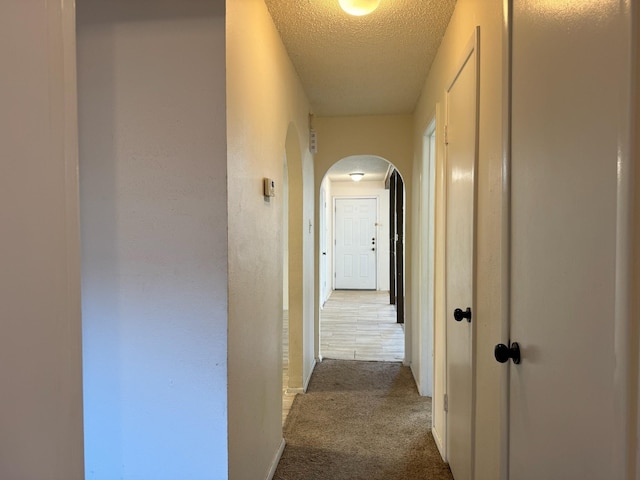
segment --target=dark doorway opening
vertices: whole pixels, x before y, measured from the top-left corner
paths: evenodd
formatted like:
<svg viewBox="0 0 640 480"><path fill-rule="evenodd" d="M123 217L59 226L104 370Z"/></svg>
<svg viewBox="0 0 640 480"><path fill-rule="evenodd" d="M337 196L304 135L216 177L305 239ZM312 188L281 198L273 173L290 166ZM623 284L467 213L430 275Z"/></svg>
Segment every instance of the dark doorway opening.
<svg viewBox="0 0 640 480"><path fill-rule="evenodd" d="M390 236L390 303L396 305L397 317L397 323L404 323L404 209L404 186L403 181L398 171L394 169L387 181L390 192L390 210L389 208Z"/></svg>

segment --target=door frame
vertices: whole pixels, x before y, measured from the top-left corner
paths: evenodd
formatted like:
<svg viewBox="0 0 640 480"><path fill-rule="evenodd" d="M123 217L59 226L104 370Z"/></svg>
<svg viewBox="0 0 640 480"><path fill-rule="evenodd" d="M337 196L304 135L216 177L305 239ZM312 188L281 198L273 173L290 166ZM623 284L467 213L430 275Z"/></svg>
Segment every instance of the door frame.
<svg viewBox="0 0 640 480"><path fill-rule="evenodd" d="M327 192L323 181L320 187L319 229L320 233L319 238L319 246L320 250L319 261L319 276L320 308L322 309L326 301L329 297L331 290L332 283L330 283L328 268L329 262L328 255L329 251L327 225L327 213L326 209L327 201Z"/></svg>
<svg viewBox="0 0 640 480"><path fill-rule="evenodd" d="M332 197L333 210L332 223L333 221L332 242L331 246L332 250L332 268L333 272L332 283L332 290L336 290L336 261L337 257L336 252L336 236L337 200L348 199L375 199L376 201L375 222L374 223L376 243L375 256L375 290L379 291L379 271L380 269L378 264L379 258L378 252L379 222L379 206L380 200L378 195L338 195Z"/></svg>
<svg viewBox="0 0 640 480"><path fill-rule="evenodd" d="M396 305L396 268L397 264L396 259L396 251L395 242L397 226L395 221L396 203L396 175L397 173L394 168L388 178L388 187L390 192L389 197L389 280L389 301L391 305Z"/></svg>
<svg viewBox="0 0 640 480"><path fill-rule="evenodd" d="M501 295L500 339L497 343L510 344L511 275L511 123L512 61L512 28L513 0L503 0L502 49L502 59L504 67L502 71L502 147L501 242L502 246L500 255L501 269L500 275ZM499 376L500 382L499 432L500 438L499 480L509 480L509 454L510 380L509 368L502 368Z"/></svg>

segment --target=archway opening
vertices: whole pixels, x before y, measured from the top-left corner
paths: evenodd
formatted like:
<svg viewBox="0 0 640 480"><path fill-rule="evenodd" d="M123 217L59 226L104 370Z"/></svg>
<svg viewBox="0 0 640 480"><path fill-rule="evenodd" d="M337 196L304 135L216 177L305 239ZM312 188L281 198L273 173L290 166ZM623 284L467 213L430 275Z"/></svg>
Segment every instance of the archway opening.
<svg viewBox="0 0 640 480"><path fill-rule="evenodd" d="M387 361L403 361L405 356L404 321L404 183L400 174L393 164L382 157L370 155L354 155L339 160L325 174L319 190L319 244L320 356L326 358ZM363 174L356 182L353 173Z"/></svg>

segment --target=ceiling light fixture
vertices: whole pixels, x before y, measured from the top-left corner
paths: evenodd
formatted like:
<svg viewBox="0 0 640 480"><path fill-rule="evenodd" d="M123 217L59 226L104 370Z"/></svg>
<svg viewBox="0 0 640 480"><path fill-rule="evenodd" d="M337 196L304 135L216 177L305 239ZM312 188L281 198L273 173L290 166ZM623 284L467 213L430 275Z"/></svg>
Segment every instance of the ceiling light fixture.
<svg viewBox="0 0 640 480"><path fill-rule="evenodd" d="M380 5L380 0L339 0L339 3L342 9L347 13L354 16L363 16L372 13Z"/></svg>
<svg viewBox="0 0 640 480"><path fill-rule="evenodd" d="M349 174L351 178L354 182L358 182L363 178L364 174L365 173L359 172L354 172Z"/></svg>

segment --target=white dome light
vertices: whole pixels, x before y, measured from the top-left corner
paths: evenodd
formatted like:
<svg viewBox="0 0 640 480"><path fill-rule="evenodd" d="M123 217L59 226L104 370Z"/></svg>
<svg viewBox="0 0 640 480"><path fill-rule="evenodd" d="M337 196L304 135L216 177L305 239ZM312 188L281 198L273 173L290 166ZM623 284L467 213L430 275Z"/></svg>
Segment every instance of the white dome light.
<svg viewBox="0 0 640 480"><path fill-rule="evenodd" d="M380 4L380 0L339 0L339 4L344 11L351 15L358 16L363 16L369 14L375 10Z"/></svg>

